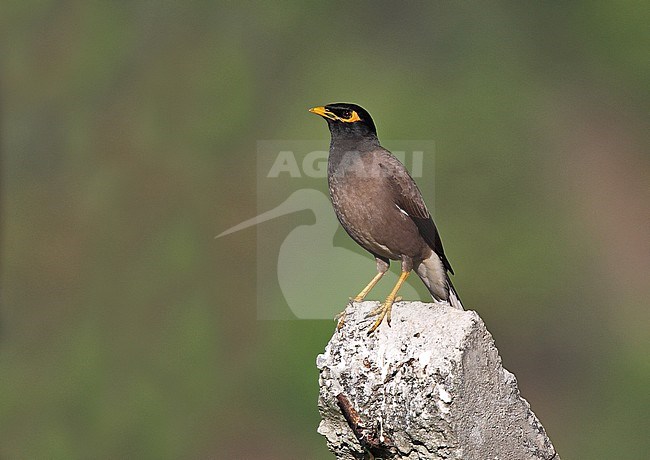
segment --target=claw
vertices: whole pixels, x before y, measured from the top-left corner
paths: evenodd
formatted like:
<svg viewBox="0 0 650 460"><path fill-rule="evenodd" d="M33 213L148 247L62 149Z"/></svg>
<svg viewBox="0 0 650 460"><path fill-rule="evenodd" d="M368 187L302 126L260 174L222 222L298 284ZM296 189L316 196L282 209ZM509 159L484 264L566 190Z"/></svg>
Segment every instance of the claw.
<svg viewBox="0 0 650 460"><path fill-rule="evenodd" d="M374 316L378 316L372 326L368 331L368 336L377 329L385 317L389 326L390 326L390 322L392 306L394 300L389 297L378 309L374 310L367 315L367 317Z"/></svg>
<svg viewBox="0 0 650 460"><path fill-rule="evenodd" d="M401 298L396 295L399 289L408 276L410 272L402 272L397 283L382 305L369 313L366 317L375 316L379 316L377 318L368 332L369 335L378 328L385 317L387 322L390 327L392 306L395 301L401 300Z"/></svg>
<svg viewBox="0 0 650 460"><path fill-rule="evenodd" d="M336 330L339 331L341 330L345 322L345 319L347 314L346 310L343 310L343 311L337 314L334 319L338 322L337 323Z"/></svg>
<svg viewBox="0 0 650 460"><path fill-rule="evenodd" d="M379 315L383 310L384 305L383 304L366 314L365 318L368 318Z"/></svg>

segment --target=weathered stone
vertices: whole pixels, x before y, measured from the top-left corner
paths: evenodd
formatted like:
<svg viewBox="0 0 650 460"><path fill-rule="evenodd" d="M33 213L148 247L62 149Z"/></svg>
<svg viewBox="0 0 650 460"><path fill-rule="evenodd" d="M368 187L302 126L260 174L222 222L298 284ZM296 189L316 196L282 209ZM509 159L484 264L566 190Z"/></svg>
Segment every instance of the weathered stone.
<svg viewBox="0 0 650 460"><path fill-rule="evenodd" d="M417 302L399 302L394 305L391 327L384 323L371 336L366 333L373 320L365 316L378 306L378 302L364 302L348 307L344 328L335 332L324 353L318 356L317 365L320 370L319 408L322 418L318 431L327 438L328 447L336 454L336 458L345 460L370 458L369 451L377 458L425 459L502 460L529 459L560 460L543 427L519 392L515 376L503 368L494 341L476 312L457 310L446 305Z"/></svg>

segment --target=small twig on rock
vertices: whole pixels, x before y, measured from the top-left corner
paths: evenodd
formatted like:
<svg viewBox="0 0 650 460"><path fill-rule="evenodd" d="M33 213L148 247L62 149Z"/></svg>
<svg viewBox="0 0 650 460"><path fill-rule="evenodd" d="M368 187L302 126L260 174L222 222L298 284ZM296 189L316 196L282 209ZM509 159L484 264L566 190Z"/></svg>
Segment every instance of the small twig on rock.
<svg viewBox="0 0 650 460"><path fill-rule="evenodd" d="M391 444L391 440L379 430L369 428L363 425L361 417L344 393L340 393L336 396L337 404L350 428L359 442L373 457L388 458L393 457L396 453L395 446Z"/></svg>

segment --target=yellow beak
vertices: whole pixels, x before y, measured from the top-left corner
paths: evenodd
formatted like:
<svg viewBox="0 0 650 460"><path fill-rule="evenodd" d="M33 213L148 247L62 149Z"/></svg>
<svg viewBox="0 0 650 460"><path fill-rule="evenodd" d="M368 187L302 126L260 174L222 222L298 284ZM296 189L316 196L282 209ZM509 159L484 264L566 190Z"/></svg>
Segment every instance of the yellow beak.
<svg viewBox="0 0 650 460"><path fill-rule="evenodd" d="M309 109L309 112L325 117L327 117L327 114L329 114L325 107L321 106L317 106L319 107L314 107Z"/></svg>

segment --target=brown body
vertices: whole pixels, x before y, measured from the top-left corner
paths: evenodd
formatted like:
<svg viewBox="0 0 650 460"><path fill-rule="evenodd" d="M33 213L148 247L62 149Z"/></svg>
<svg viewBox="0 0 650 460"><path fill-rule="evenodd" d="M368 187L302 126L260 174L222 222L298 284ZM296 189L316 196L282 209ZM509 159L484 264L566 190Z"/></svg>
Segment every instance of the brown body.
<svg viewBox="0 0 650 460"><path fill-rule="evenodd" d="M413 261L418 262L430 256L432 251L421 236L415 223L405 212L401 211L396 202L392 199L393 189L396 182L396 173L403 172L403 167L392 154L382 149L354 154L348 154L344 160L345 167L341 167L341 162L335 157L330 156L329 165L329 189L332 202L336 215L344 228L354 240L366 250L377 256L388 259L406 261L413 269Z"/></svg>
<svg viewBox="0 0 650 460"><path fill-rule="evenodd" d="M334 104L323 107L318 107L310 110L326 118L332 135L328 165L328 181L331 200L336 214L342 226L355 242L374 255L377 262L378 274L354 300L362 300L388 269L390 260L401 260L402 276L378 313L382 314L371 330L375 329L385 315L390 321L390 309L400 287L412 270L416 271L435 299L449 302L454 308L463 308L447 274L453 271L446 257L438 232L416 184L406 169L398 159L379 144L374 123L365 110L353 104Z"/></svg>
<svg viewBox="0 0 650 460"><path fill-rule="evenodd" d="M426 274L425 284L437 300L448 300L446 266L447 262L443 252L442 257L434 251L411 215L418 209L424 224L429 224L429 230L437 237L437 232L417 186L404 166L393 154L378 145L365 145L359 150L351 149L358 146L346 141L333 143L328 162L328 181L331 200L338 219L345 230L357 243L376 257L379 269L388 268L389 260L400 260L404 272L415 270L420 274ZM424 261L429 262L421 267Z"/></svg>

